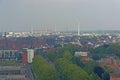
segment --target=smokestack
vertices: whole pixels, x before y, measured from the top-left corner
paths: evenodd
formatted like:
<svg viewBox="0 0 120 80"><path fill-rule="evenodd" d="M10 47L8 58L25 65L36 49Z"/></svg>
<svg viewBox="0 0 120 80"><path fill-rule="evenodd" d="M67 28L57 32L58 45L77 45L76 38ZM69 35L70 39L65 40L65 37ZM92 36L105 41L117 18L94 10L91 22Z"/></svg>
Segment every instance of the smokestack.
<svg viewBox="0 0 120 80"><path fill-rule="evenodd" d="M33 36L33 27L31 25L31 33Z"/></svg>
<svg viewBox="0 0 120 80"><path fill-rule="evenodd" d="M54 31L56 34L56 25L55 23Z"/></svg>
<svg viewBox="0 0 120 80"><path fill-rule="evenodd" d="M78 24L78 37L80 34L80 24Z"/></svg>

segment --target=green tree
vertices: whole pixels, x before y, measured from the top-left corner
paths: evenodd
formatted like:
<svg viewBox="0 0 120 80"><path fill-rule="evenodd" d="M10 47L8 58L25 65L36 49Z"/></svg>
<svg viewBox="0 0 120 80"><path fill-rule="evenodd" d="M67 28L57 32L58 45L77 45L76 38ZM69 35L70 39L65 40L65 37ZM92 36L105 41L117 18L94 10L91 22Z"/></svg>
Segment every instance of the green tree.
<svg viewBox="0 0 120 80"><path fill-rule="evenodd" d="M109 73L113 73L115 71L113 69L105 65L104 67L103 65L103 70L104 68L105 72Z"/></svg>
<svg viewBox="0 0 120 80"><path fill-rule="evenodd" d="M71 62L64 58L61 58L57 60L56 63L56 67L59 77L64 80L89 80L89 75L81 68Z"/></svg>
<svg viewBox="0 0 120 80"><path fill-rule="evenodd" d="M89 74L90 74L94 71L94 67L98 66L98 63L94 61L90 61L84 64L85 66L84 65L84 70Z"/></svg>
<svg viewBox="0 0 120 80"><path fill-rule="evenodd" d="M81 68L85 67L83 63L78 57L74 56L72 58L72 63L77 65L78 66L82 67Z"/></svg>
<svg viewBox="0 0 120 80"><path fill-rule="evenodd" d="M120 44L112 44L108 47L107 52L107 53L112 54L114 54L118 56L119 58L120 56Z"/></svg>
<svg viewBox="0 0 120 80"><path fill-rule="evenodd" d="M73 56L72 55L69 51L65 51L63 55L63 58L67 59L67 60L71 61Z"/></svg>
<svg viewBox="0 0 120 80"><path fill-rule="evenodd" d="M52 62L54 62L56 60L57 56L56 52L53 50L48 52L47 53L46 55L48 59L49 60Z"/></svg>
<svg viewBox="0 0 120 80"><path fill-rule="evenodd" d="M101 78L99 78L96 74L92 73L90 74L90 78L88 79L93 80L101 80Z"/></svg>
<svg viewBox="0 0 120 80"><path fill-rule="evenodd" d="M39 55L38 55L34 57L33 61L33 65L32 65L34 73L37 79L38 80L57 80L57 77L55 69L43 58Z"/></svg>

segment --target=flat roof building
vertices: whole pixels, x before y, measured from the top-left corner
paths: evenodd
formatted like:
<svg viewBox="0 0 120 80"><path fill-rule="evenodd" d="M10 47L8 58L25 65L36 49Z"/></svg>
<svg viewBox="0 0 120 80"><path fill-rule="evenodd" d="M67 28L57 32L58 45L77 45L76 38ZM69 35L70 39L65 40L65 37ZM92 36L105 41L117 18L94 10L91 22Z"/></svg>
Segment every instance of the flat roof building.
<svg viewBox="0 0 120 80"><path fill-rule="evenodd" d="M34 50L32 49L27 49L27 55L28 63L32 63L34 56Z"/></svg>
<svg viewBox="0 0 120 80"><path fill-rule="evenodd" d="M17 51L19 50L0 50L0 61L9 60L16 61L17 60L21 60L22 59L22 55Z"/></svg>

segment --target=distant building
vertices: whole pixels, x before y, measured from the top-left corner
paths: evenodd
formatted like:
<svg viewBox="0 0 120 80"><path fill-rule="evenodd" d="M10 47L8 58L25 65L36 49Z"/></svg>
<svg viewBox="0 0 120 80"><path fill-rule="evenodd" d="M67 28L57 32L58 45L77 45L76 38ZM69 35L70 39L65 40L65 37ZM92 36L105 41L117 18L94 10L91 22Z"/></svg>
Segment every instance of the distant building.
<svg viewBox="0 0 120 80"><path fill-rule="evenodd" d="M23 53L22 56L22 60L23 64L26 64L27 62L27 53Z"/></svg>
<svg viewBox="0 0 120 80"><path fill-rule="evenodd" d="M79 57L81 61L86 62L89 60L88 56L88 52L75 52L74 56Z"/></svg>
<svg viewBox="0 0 120 80"><path fill-rule="evenodd" d="M75 56L77 57L84 56L88 56L88 53L86 52L75 52Z"/></svg>
<svg viewBox="0 0 120 80"><path fill-rule="evenodd" d="M110 75L110 80L120 80L120 75Z"/></svg>
<svg viewBox="0 0 120 80"><path fill-rule="evenodd" d="M32 63L34 56L34 50L32 49L27 49L27 57L28 63Z"/></svg>
<svg viewBox="0 0 120 80"><path fill-rule="evenodd" d="M26 70L24 66L0 66L0 80L28 80L26 76L25 71Z"/></svg>
<svg viewBox="0 0 120 80"><path fill-rule="evenodd" d="M106 57L101 59L100 61L100 65L101 64L112 65L110 64L120 66L120 59L113 55L108 55L110 56L106 56Z"/></svg>
<svg viewBox="0 0 120 80"><path fill-rule="evenodd" d="M0 50L0 61L8 60L17 61L22 59L21 53L18 52L18 50Z"/></svg>

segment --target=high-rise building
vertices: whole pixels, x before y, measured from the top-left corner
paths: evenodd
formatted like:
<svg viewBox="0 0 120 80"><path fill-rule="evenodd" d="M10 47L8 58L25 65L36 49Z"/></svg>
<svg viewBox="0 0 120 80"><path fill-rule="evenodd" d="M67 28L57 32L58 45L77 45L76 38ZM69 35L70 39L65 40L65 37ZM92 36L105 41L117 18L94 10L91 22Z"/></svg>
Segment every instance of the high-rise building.
<svg viewBox="0 0 120 80"><path fill-rule="evenodd" d="M28 63L32 63L34 56L34 50L32 49L27 49L27 55Z"/></svg>

